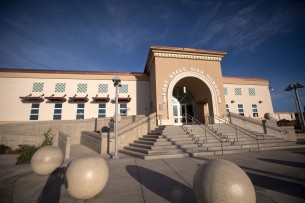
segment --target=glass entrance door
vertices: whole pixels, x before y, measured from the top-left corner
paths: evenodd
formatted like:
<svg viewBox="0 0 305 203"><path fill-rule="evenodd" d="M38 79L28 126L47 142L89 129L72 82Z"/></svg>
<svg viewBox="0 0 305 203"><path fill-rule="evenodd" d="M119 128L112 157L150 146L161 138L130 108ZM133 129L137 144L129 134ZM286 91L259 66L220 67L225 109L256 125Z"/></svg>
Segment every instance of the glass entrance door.
<svg viewBox="0 0 305 203"><path fill-rule="evenodd" d="M180 125L184 123L185 125L186 121L185 115L186 113L189 115L193 117L194 117L194 101L192 96L187 90L184 94L183 89L183 88L178 87L173 89L173 114L175 122L176 125ZM189 122L192 120L188 119L187 122Z"/></svg>

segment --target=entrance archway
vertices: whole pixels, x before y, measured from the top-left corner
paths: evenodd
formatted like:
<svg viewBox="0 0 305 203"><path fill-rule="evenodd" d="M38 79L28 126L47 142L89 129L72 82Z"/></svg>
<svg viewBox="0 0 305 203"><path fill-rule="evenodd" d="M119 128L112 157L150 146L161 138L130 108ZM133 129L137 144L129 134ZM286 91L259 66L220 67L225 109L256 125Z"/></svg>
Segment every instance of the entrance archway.
<svg viewBox="0 0 305 203"><path fill-rule="evenodd" d="M216 91L212 86L208 80L208 79L199 74L195 72L189 71L185 72L175 76L170 83L168 87L167 98L168 117L172 124L176 123L174 114L173 110L173 99L174 89L176 88L180 89L185 87L186 89L192 96L194 100L193 111L193 116L198 120L203 123L205 122L205 116L208 114L214 114L219 115L218 103L218 99ZM181 114L183 109L180 108Z"/></svg>

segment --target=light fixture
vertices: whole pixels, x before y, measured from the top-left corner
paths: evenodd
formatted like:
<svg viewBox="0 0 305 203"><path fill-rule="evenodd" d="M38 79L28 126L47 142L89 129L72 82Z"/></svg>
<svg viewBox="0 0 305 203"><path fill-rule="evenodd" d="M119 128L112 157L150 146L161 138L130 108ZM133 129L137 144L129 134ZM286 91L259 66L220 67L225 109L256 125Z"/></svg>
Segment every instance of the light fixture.
<svg viewBox="0 0 305 203"><path fill-rule="evenodd" d="M184 95L186 92L186 87L184 85L183 90Z"/></svg>
<svg viewBox="0 0 305 203"><path fill-rule="evenodd" d="M231 103L235 103L235 100L231 100Z"/></svg>
<svg viewBox="0 0 305 203"><path fill-rule="evenodd" d="M304 84L298 83L292 83L283 90L285 91L289 91L294 90L295 96L295 101L298 113L299 120L301 125L301 127L304 133L305 131L305 123L303 114L300 102L300 100L297 90L299 88L304 88L305 86Z"/></svg>
<svg viewBox="0 0 305 203"><path fill-rule="evenodd" d="M117 159L119 158L118 153L118 127L117 129L118 125L118 87L121 87L121 78L120 80L119 76L115 76L112 80L116 89L115 96L115 126L114 130L115 138L115 151L113 156L112 157L113 159Z"/></svg>
<svg viewBox="0 0 305 203"><path fill-rule="evenodd" d="M259 102L260 104L264 102L260 100Z"/></svg>

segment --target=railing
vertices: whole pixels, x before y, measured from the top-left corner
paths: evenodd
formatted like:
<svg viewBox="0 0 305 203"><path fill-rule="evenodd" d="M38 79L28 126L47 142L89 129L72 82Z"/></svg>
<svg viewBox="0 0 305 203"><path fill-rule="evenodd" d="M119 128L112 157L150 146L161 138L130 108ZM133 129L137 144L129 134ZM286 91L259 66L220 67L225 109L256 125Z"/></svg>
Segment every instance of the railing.
<svg viewBox="0 0 305 203"><path fill-rule="evenodd" d="M220 136L223 136L216 133L218 132L211 131L214 133L212 133L206 129L208 128L203 127L204 124L203 124L199 121L193 117L188 114L184 114L186 125L190 122L187 122L188 119L191 120L192 126L194 131L194 125L198 126L204 130L205 143L209 142L208 141L207 138L207 134L211 135L212 136L218 141L220 142L221 146L222 156L223 154L223 142L222 138L224 138ZM199 142L200 138L199 136L196 138L193 133L188 131L187 127L184 127L182 124L182 127L187 134L194 140L195 140L195 143L198 144L199 147L201 147L204 142L202 143ZM226 137L226 142L229 141ZM215 133L216 135L212 134Z"/></svg>
<svg viewBox="0 0 305 203"><path fill-rule="evenodd" d="M211 118L216 120L221 123L225 124L225 125L230 127L234 129L235 130L236 140L237 142L238 140L238 132L240 132L247 136L252 138L256 140L258 148L259 151L259 144L258 140L260 140L257 134L239 126L235 124L231 123L228 121L216 115L212 115L208 114L207 113L206 120L210 121L211 119ZM265 139L264 135L261 135L263 139ZM207 122L207 124L209 127L208 123L210 123L211 122ZM219 125L219 129L221 129L220 127ZM213 129L212 125L211 128ZM217 133L217 130L216 131Z"/></svg>

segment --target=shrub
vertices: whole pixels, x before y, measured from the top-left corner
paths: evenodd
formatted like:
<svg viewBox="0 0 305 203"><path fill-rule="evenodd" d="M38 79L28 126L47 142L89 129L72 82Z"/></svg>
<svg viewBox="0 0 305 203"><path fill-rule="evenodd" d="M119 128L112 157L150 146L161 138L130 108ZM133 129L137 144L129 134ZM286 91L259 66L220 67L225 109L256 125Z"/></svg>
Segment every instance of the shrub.
<svg viewBox="0 0 305 203"><path fill-rule="evenodd" d="M7 154L11 152L12 151L10 147L3 144L1 144L0 147L0 154Z"/></svg>
<svg viewBox="0 0 305 203"><path fill-rule="evenodd" d="M53 142L54 136L52 136L51 129L48 130L48 131L44 133L45 140L44 138L44 140L41 144L39 148L50 145L53 145Z"/></svg>
<svg viewBox="0 0 305 203"><path fill-rule="evenodd" d="M30 161L33 155L39 148L34 145L19 145L19 149L21 153L17 158L16 166L18 164L23 164L30 163Z"/></svg>
<svg viewBox="0 0 305 203"><path fill-rule="evenodd" d="M48 130L48 131L44 133L44 137L45 137L43 141L39 146L31 145L19 145L19 150L21 154L17 157L17 160L16 165L19 164L23 164L30 163L32 157L35 152L40 148L46 146L51 145L53 144L53 140L54 136L52 136L51 129Z"/></svg>

